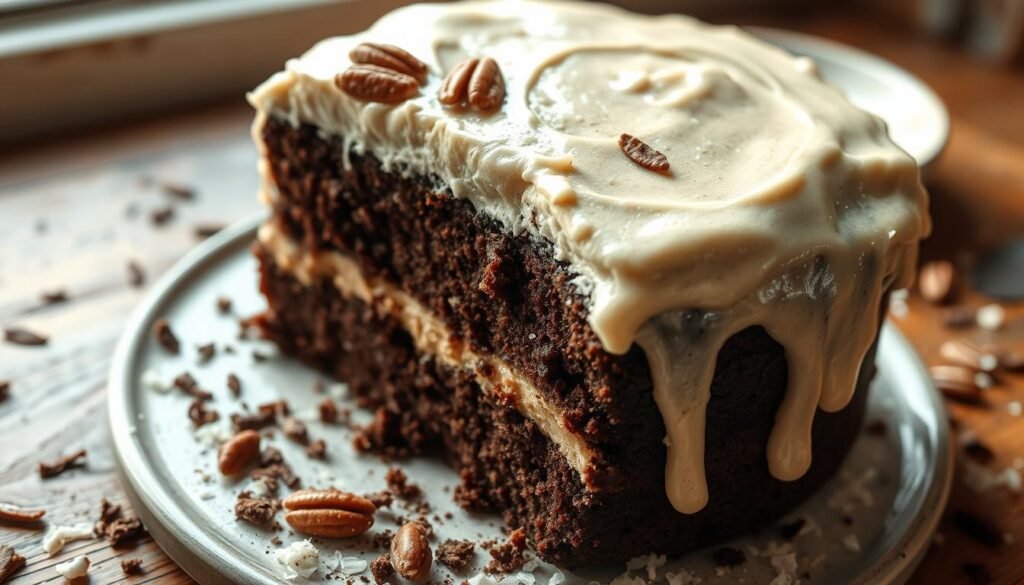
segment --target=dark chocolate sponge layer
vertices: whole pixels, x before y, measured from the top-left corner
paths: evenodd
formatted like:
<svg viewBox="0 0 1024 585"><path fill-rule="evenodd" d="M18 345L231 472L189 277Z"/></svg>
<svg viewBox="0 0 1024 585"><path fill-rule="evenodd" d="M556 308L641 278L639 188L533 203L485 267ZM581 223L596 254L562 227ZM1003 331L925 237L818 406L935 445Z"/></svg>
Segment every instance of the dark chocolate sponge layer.
<svg viewBox="0 0 1024 585"><path fill-rule="evenodd" d="M263 290L271 307L263 321L264 332L286 352L349 383L364 403L380 410L376 447L441 454L461 473L459 497L466 507L501 510L510 524L525 527L539 554L564 566L616 562L651 552L680 554L759 526L801 503L837 470L857 433L865 406L866 386L873 373L873 350L862 369L858 391L849 407L835 414L818 412L813 431L814 465L801 480L780 482L768 472L765 452L775 413L785 391L787 374L783 349L760 328L750 328L733 337L720 352L708 407L705 457L710 503L698 514L684 515L673 510L664 492L665 430L651 392L651 382L644 354L636 347L622 357L605 353L587 322L586 300L576 291L569 268L554 259L550 245L524 234L515 235L427 179L386 172L373 156L352 155L350 170L344 170L342 141L322 138L312 126L297 127L271 117L262 131L278 192L273 218L291 237L312 251L339 251L358 263L365 275L386 278L427 307L476 352L505 359L563 411L564 424L583 438L596 456L583 481L546 437L512 406L482 396L471 372L450 369L419 353L400 324L378 307L343 298L330 281L304 287L260 251Z"/></svg>

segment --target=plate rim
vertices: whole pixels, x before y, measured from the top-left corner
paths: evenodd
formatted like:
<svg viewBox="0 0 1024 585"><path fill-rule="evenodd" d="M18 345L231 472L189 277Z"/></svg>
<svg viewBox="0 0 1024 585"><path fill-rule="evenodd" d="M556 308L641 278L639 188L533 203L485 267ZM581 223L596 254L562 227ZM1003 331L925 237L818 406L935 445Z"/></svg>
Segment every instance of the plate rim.
<svg viewBox="0 0 1024 585"><path fill-rule="evenodd" d="M937 140L922 152L920 161L915 154L908 151L923 171L929 168L937 161L948 145L950 136L951 122L949 112L943 101L927 83L906 69L880 56L843 42L807 33L773 27L752 25L741 27L762 40L789 52L809 47L808 54L815 52L849 62L865 72L881 73L884 78L895 79L913 86L927 104L937 115ZM889 127L888 121L882 118Z"/></svg>
<svg viewBox="0 0 1024 585"><path fill-rule="evenodd" d="M184 526L181 521L182 511L173 507L174 499L169 491L162 488L154 470L146 464L143 445L135 438L136 412L132 386L138 385L136 364L150 331L150 324L158 317L162 308L173 301L173 292L206 267L255 239L256 231L267 216L262 212L232 224L198 245L176 262L145 294L133 311L118 342L110 367L107 388L108 429L119 478L134 508L158 544L179 567L201 583L271 584L278 582L253 573L241 558L219 552L216 540L195 521ZM939 424L929 427L930 440L934 444L936 459L921 509L894 547L860 574L854 584L903 583L923 559L940 520L951 490L954 452L951 448L945 406L914 349L891 321L886 320L880 334L891 351L897 351L914 370L914 376L922 386L927 404ZM185 529L192 526L200 529L191 531Z"/></svg>

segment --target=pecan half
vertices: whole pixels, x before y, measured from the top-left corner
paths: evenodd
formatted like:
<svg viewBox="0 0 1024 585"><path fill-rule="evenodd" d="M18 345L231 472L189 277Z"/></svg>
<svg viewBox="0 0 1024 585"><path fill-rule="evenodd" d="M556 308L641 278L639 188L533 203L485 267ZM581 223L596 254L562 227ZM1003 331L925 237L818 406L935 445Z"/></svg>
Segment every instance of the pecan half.
<svg viewBox="0 0 1024 585"><path fill-rule="evenodd" d="M389 104L397 104L407 100L416 95L419 90L419 84L415 78L409 75L374 65L356 64L335 77L336 86L349 95L359 100Z"/></svg>
<svg viewBox="0 0 1024 585"><path fill-rule="evenodd" d="M418 522L406 522L398 531L392 539L390 548L392 565L401 576L410 581L419 582L425 580L429 575L433 560L432 553L428 540L428 533L425 527Z"/></svg>
<svg viewBox="0 0 1024 585"><path fill-rule="evenodd" d="M458 64L447 74L438 92L438 100L445 105L454 106L466 104L484 113L492 112L500 107L505 97L505 85L503 76L497 63L492 57L468 59Z"/></svg>
<svg viewBox="0 0 1024 585"><path fill-rule="evenodd" d="M243 430L237 434L221 446L218 456L218 468L223 475L234 475L241 472L259 457L260 451L260 434L254 430Z"/></svg>
<svg viewBox="0 0 1024 585"><path fill-rule="evenodd" d="M376 508L372 502L360 496L334 489L320 490L306 489L295 492L283 501L286 522L299 533L327 538L346 538L364 533L373 525Z"/></svg>
<svg viewBox="0 0 1024 585"><path fill-rule="evenodd" d="M353 63L373 65L405 74L415 79L421 86L426 82L428 71L427 65L406 51L394 45L373 43L361 43L350 51L349 56Z"/></svg>
<svg viewBox="0 0 1024 585"><path fill-rule="evenodd" d="M637 164L649 170L660 173L667 173L670 167L669 161L666 156L637 138L624 132L619 139L619 144L620 148L628 158Z"/></svg>
<svg viewBox="0 0 1024 585"><path fill-rule="evenodd" d="M42 509L31 509L23 508L10 504L0 502L0 520L13 522L28 523L39 521L47 512Z"/></svg>

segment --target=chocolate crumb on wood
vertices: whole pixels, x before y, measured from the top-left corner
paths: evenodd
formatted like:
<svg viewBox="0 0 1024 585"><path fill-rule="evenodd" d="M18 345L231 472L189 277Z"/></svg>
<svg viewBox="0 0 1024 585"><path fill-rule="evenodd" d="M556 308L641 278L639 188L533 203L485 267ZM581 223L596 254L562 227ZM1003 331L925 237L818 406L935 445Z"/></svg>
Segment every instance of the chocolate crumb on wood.
<svg viewBox="0 0 1024 585"><path fill-rule="evenodd" d="M45 291L40 294L40 298L45 305L52 305L67 302L69 298L68 294L63 288L50 291Z"/></svg>
<svg viewBox="0 0 1024 585"><path fill-rule="evenodd" d="M180 343L177 337L173 331L168 320L164 318L160 318L153 324L153 333L155 338L162 347L171 354L178 354L180 350Z"/></svg>
<svg viewBox="0 0 1024 585"><path fill-rule="evenodd" d="M38 467L39 474L42 479L48 479L59 475L70 468L83 465L82 458L83 460L87 455L86 449L82 449L72 454L62 457L53 463L39 462Z"/></svg>
<svg viewBox="0 0 1024 585"><path fill-rule="evenodd" d="M48 337L21 327L4 328L4 336L6 341L15 345L30 346L45 346L48 342Z"/></svg>
<svg viewBox="0 0 1024 585"><path fill-rule="evenodd" d="M105 535L111 523L120 518L122 509L120 505L112 503L107 498L102 498L99 518L95 525L95 533L101 536Z"/></svg>
<svg viewBox="0 0 1024 585"><path fill-rule="evenodd" d="M525 562L526 536L523 529L519 528L510 533L507 542L491 544L487 549L492 558L484 568L484 572L490 574L505 574L520 570Z"/></svg>
<svg viewBox="0 0 1024 585"><path fill-rule="evenodd" d="M196 428L215 422L219 419L219 413L215 410L207 409L204 400L197 398L190 405L188 411L188 416Z"/></svg>
<svg viewBox="0 0 1024 585"><path fill-rule="evenodd" d="M145 271L139 263L133 260L129 260L126 266L128 284L134 288L140 288L145 284L146 276Z"/></svg>
<svg viewBox="0 0 1024 585"><path fill-rule="evenodd" d="M19 555L11 546L5 544L0 546L0 583L4 583L25 566L26 562L25 558Z"/></svg>
<svg viewBox="0 0 1024 585"><path fill-rule="evenodd" d="M475 546L473 542L466 540L457 540L449 539L442 542L438 547L435 555L438 562L456 571L463 569L470 561L474 555Z"/></svg>
<svg viewBox="0 0 1024 585"><path fill-rule="evenodd" d="M143 562L141 558L125 559L121 561L121 568L123 573L128 576L141 575L145 573L142 567Z"/></svg>

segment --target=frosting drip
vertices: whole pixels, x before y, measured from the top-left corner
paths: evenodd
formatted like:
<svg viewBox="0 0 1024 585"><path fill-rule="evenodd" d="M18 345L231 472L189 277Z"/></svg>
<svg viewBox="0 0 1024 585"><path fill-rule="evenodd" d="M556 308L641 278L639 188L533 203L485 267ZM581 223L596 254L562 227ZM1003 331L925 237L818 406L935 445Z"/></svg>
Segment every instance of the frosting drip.
<svg viewBox="0 0 1024 585"><path fill-rule="evenodd" d="M798 479L810 465L810 432L816 409L839 410L850 401L861 362L875 336L883 290L909 285L919 239L929 232L927 204L915 161L892 143L881 120L858 109L818 78L812 62L777 50L732 27L714 27L680 16L650 18L593 3L487 1L411 6L389 14L363 34L324 40L253 92L249 99L259 111L309 123L344 138L353 152L371 152L393 171L431 175L515 232L527 231L552 242L557 255L580 275L576 283L590 297L590 325L608 352L624 353L636 342L646 353L667 434L666 492L676 509L689 514L702 508L709 498L704 477L704 415L718 351L728 337L750 325L761 325L786 349L789 385L766 450L769 469L780 480ZM362 41L397 44L428 64L432 74L418 96L396 105L359 102L334 88L333 77L348 67L348 50ZM507 99L493 116L441 106L436 93L444 74L465 57L494 57L505 78ZM617 143L621 133L630 133L666 155L672 166L667 174L652 173L624 157Z"/></svg>

